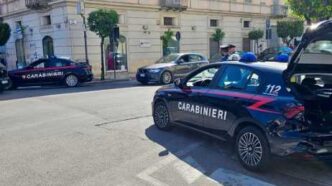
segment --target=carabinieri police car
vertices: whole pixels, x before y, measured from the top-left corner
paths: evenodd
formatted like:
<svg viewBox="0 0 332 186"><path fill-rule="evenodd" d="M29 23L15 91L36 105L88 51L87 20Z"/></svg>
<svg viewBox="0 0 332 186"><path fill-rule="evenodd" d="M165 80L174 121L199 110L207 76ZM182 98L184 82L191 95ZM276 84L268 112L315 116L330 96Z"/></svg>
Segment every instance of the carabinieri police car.
<svg viewBox="0 0 332 186"><path fill-rule="evenodd" d="M7 72L10 79L10 89L14 89L19 86L49 85L50 84L64 84L69 87L74 87L81 83L90 81L94 78L91 70L91 66L85 63L78 63L65 59L52 57L47 59L40 59L21 69L11 71Z"/></svg>
<svg viewBox="0 0 332 186"><path fill-rule="evenodd" d="M163 87L156 91L153 102L153 116L155 124L160 130L167 130L176 125L181 126L204 133L222 140L229 140L234 146L235 151L241 164L247 169L255 171L262 170L268 167L272 154L282 156L300 156L306 158L318 158L331 159L332 155L332 29L332 21L326 21L312 27L307 30L289 64L288 63L260 62L250 63L232 62L216 63L205 66L191 73L185 79L177 79L173 85Z"/></svg>

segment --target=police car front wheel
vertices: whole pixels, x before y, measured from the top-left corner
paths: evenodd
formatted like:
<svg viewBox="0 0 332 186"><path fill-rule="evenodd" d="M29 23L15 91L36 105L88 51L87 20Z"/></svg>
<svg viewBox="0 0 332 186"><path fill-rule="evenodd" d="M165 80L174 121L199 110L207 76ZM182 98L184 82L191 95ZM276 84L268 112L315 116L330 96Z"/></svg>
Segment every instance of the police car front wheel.
<svg viewBox="0 0 332 186"><path fill-rule="evenodd" d="M154 107L153 117L155 125L160 129L163 130L168 130L172 127L170 123L169 112L167 107L165 103L161 101L159 102L157 102Z"/></svg>
<svg viewBox="0 0 332 186"><path fill-rule="evenodd" d="M250 126L241 130L237 136L236 143L236 150L238 158L240 162L245 168L250 170L253 171L260 171L265 170L268 166L270 159L270 150L266 138L262 132L256 128L251 126Z"/></svg>
<svg viewBox="0 0 332 186"><path fill-rule="evenodd" d="M65 84L69 87L76 87L79 83L77 76L73 75L69 75L67 76L66 76L65 80Z"/></svg>

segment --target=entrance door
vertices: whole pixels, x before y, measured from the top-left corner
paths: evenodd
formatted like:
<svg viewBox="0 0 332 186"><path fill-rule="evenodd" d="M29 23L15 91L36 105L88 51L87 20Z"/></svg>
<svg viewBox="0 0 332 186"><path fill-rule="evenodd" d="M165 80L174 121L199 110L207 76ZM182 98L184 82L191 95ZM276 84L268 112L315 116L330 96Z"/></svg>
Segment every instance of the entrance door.
<svg viewBox="0 0 332 186"><path fill-rule="evenodd" d="M249 38L243 38L243 46L242 44L243 48L243 51L251 51L251 43Z"/></svg>
<svg viewBox="0 0 332 186"><path fill-rule="evenodd" d="M210 56L208 57L212 58L216 55L218 54L219 50L218 42L214 41L211 37L209 40L209 44Z"/></svg>

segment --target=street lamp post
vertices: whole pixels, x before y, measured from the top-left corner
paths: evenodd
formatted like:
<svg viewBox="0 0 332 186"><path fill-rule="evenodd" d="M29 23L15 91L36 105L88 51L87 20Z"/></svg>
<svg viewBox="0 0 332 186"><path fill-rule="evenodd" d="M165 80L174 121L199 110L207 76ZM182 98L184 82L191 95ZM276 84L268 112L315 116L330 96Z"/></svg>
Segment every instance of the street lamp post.
<svg viewBox="0 0 332 186"><path fill-rule="evenodd" d="M84 39L85 55L85 59L88 64L89 64L88 52L87 39L87 28L86 24L85 9L85 0L79 0L77 4L77 14L81 15L81 16L83 20L83 26L84 32L83 30L84 35Z"/></svg>
<svg viewBox="0 0 332 186"><path fill-rule="evenodd" d="M85 53L85 58L87 63L89 64L88 52L87 39L87 32L86 21L86 17L82 14L81 14L83 19L84 33L84 39Z"/></svg>

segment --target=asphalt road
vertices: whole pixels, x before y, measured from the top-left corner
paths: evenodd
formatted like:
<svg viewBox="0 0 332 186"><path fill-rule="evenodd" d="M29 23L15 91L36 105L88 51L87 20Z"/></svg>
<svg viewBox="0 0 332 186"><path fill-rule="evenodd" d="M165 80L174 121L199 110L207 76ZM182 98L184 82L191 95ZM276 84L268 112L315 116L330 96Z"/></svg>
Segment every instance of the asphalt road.
<svg viewBox="0 0 332 186"><path fill-rule="evenodd" d="M154 92L159 86L141 86L134 82L118 82L114 83L89 84L76 88L50 87L21 89L14 91L7 91L0 95L0 185L136 185L237 185L297 185L301 186L312 185L330 185L332 181L332 165L325 162L308 162L276 158L270 171L258 174L244 170L239 164L227 143L218 141L206 136L180 128L176 128L169 132L163 132L155 129L151 115L151 102Z"/></svg>

